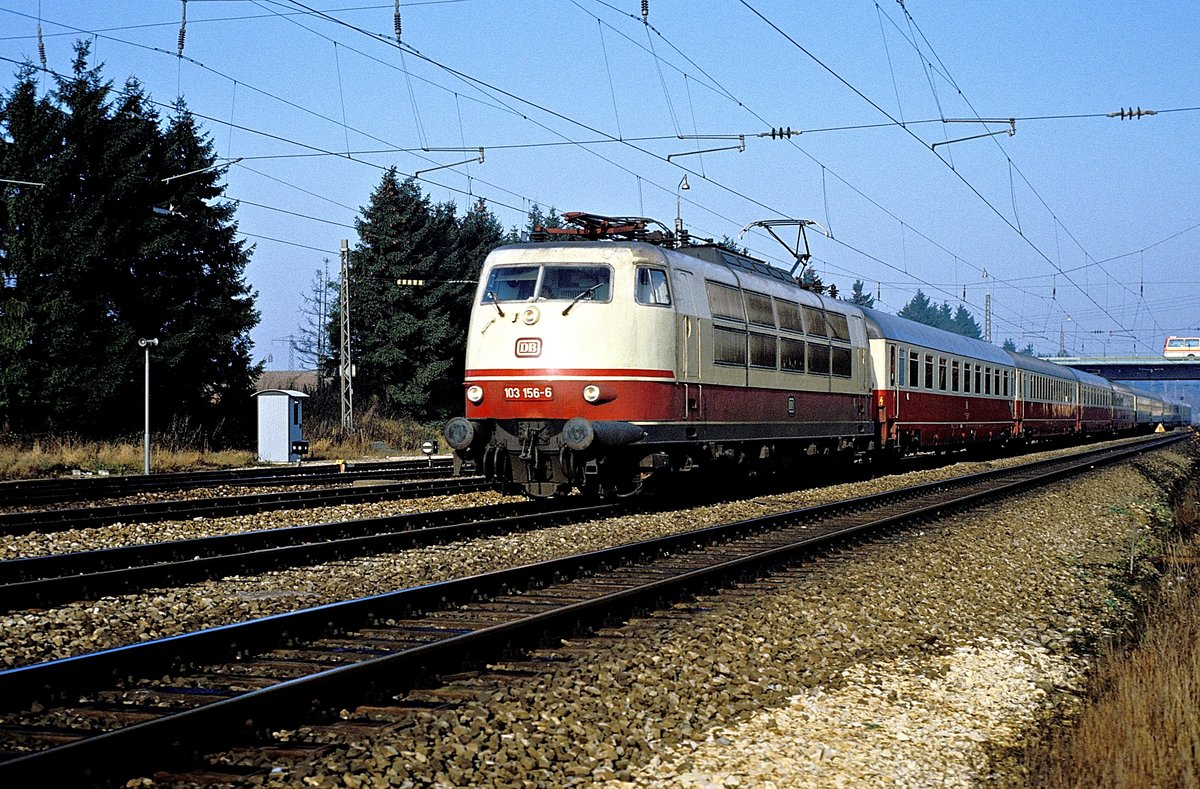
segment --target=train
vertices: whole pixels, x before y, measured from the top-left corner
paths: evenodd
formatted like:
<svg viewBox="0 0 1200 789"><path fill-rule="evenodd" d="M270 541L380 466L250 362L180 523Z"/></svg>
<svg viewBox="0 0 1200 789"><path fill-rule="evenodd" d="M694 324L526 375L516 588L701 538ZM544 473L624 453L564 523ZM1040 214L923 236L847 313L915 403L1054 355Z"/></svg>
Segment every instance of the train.
<svg viewBox="0 0 1200 789"><path fill-rule="evenodd" d="M485 260L471 310L466 348L464 416L451 418L442 429L459 468L468 463L502 488L541 498L580 492L618 498L643 492L652 482L693 472L779 474L814 463L885 461L918 453L997 449L1008 445L1123 434L1190 425L1190 407L1119 383L825 295L803 287L791 273L721 244L691 242L647 219L566 213L566 226L528 242L497 247Z"/></svg>

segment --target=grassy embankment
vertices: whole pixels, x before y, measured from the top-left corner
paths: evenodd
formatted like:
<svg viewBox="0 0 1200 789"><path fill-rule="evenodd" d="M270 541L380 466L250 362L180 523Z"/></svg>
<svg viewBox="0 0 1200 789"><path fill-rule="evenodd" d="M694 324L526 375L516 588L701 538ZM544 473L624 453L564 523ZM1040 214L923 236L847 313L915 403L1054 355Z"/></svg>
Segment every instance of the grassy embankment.
<svg viewBox="0 0 1200 789"><path fill-rule="evenodd" d="M85 473L106 472L117 474L140 473L144 462L144 448L140 437L108 442L89 441L71 437L41 437L33 439L0 435L0 479L22 479L66 475L77 469ZM305 423L304 434L310 445L309 461L375 459L389 456L420 454L420 444L427 439L437 440L441 454L448 451L437 427L384 418L369 410L357 418L356 428L351 435L344 435L338 425L319 422ZM217 451L193 448L192 442L169 435L152 434L151 465L153 472L196 470L256 465L257 452L252 448Z"/></svg>
<svg viewBox="0 0 1200 789"><path fill-rule="evenodd" d="M1071 787L1157 787L1162 789L1200 786L1200 481L1192 481L1179 498L1175 521L1181 536L1161 563L1164 569L1157 593L1143 613L1141 629L1130 643L1113 649L1101 662L1092 681L1092 694L1075 723L1039 747L1029 756L1030 786L1060 789Z"/></svg>

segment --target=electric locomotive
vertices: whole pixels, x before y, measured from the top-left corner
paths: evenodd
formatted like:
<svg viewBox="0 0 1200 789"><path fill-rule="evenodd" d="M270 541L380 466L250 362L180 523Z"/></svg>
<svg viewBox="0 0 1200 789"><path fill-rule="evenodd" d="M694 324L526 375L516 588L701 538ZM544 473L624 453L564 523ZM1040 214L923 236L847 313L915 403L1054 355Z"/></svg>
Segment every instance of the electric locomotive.
<svg viewBox="0 0 1200 789"><path fill-rule="evenodd" d="M449 421L443 433L460 460L472 460L488 477L517 485L533 496L550 496L576 488L624 496L639 491L650 478L668 472L727 464L746 467L786 463L813 456L855 456L875 449L866 329L862 313L850 305L800 288L788 273L712 243L674 248L671 234L647 229L648 220L565 214L577 227L561 240L508 246L493 251L485 261L470 322L466 356L466 415Z"/></svg>

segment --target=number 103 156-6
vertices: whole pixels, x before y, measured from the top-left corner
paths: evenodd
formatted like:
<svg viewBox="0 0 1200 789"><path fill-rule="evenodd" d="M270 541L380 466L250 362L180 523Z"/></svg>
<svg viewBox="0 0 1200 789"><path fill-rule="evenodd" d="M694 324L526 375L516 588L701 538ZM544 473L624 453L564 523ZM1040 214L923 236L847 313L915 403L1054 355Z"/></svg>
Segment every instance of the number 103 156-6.
<svg viewBox="0 0 1200 789"><path fill-rule="evenodd" d="M553 399L553 391L552 387L547 385L542 387L526 386L528 387L504 387L504 397L508 400L549 400Z"/></svg>

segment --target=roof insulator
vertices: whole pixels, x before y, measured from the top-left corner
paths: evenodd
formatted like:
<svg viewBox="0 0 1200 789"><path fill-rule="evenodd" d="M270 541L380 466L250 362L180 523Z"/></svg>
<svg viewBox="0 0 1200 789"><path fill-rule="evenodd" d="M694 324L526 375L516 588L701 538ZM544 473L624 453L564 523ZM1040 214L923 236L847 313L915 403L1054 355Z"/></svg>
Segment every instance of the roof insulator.
<svg viewBox="0 0 1200 789"><path fill-rule="evenodd" d="M185 45L186 29L186 6L187 0L182 0L182 15L181 24L178 36L177 51L177 57L182 57Z"/></svg>

